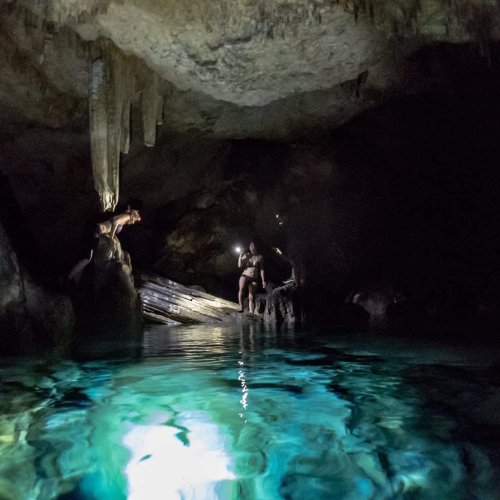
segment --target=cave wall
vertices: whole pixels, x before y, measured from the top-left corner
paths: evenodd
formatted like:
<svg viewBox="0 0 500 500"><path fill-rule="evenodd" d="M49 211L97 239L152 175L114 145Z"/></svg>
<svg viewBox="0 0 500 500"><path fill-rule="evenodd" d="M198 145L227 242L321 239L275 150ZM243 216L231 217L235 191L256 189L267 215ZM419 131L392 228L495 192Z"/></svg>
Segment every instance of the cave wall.
<svg viewBox="0 0 500 500"><path fill-rule="evenodd" d="M49 291L35 282L20 262L2 225L0 225L0 354L30 354L39 349L51 348L63 352L68 349L73 338L72 333L74 322L73 310L68 297Z"/></svg>
<svg viewBox="0 0 500 500"><path fill-rule="evenodd" d="M432 91L401 96L357 118L342 128L331 132L304 130L303 138L281 141L213 139L197 131L179 134L160 129L155 148L142 147L142 120L132 117L132 139L130 153L122 158L121 202L137 197L144 202L143 221L119 235L137 268L151 268L187 285L196 284L233 299L238 275L234 245L247 243L257 235L262 239L269 274L276 283L289 276L290 266L272 256L271 247L276 245L304 268L309 286L329 290L329 297L344 297L354 288L366 283L389 282L417 300L486 303L496 302L499 269L496 261L499 239L495 216L498 211L498 173L493 167L499 152L497 137L500 122L497 90L499 71L466 47L441 46L418 55L418 64L442 82ZM98 199L92 185L88 134L80 131L57 131L36 127L5 136L0 148L1 168L37 245L46 257L45 264L63 270L73 264L79 253L80 233L85 221L98 211ZM491 47L493 60L498 60L498 48Z"/></svg>
<svg viewBox="0 0 500 500"><path fill-rule="evenodd" d="M0 170L5 180L2 189L9 192L16 204L4 216L5 224L12 226L13 239L20 238L27 229L18 224L21 219L28 223L28 229L37 245L32 250L32 259L38 263L45 262L45 268L63 267L81 241L81 231L89 215L98 211L99 201L93 186L88 133L56 130L35 127L26 129L7 138L0 145ZM25 243L21 248L20 253L29 244L24 237Z"/></svg>
<svg viewBox="0 0 500 500"><path fill-rule="evenodd" d="M174 275L188 284L201 284L218 293L228 292L237 279L233 246L259 235L267 246L270 268L280 267L275 279L282 279L290 269L271 258L269 246L278 246L303 263L312 286L330 287L332 297L345 294L358 287L393 287L410 300L451 311L497 308L499 267L496 257L500 244L497 221L499 173L494 166L500 152L497 138L500 122L497 88L500 77L497 69L464 47L441 46L419 55L420 62L442 81L441 89L398 98L365 114L334 132L311 134L300 140L284 142L258 141L230 141L221 156L224 182L191 193L163 208L162 246L153 263L157 270ZM492 58L498 58L498 48L492 47Z"/></svg>

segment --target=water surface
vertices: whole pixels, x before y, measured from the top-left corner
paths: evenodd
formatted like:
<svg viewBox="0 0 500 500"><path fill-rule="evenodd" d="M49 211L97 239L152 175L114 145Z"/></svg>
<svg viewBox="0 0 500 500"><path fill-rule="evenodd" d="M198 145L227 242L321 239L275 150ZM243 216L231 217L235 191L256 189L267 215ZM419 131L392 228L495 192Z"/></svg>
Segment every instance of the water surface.
<svg viewBox="0 0 500 500"><path fill-rule="evenodd" d="M373 334L340 336L322 332L273 331L257 325L221 328L209 326L148 329L138 358L115 358L110 351L106 359L81 362L60 359L36 360L24 359L4 360L1 366L0 443L0 498L20 500L72 500L260 499L335 499L342 500L395 499L484 500L500 498L500 378L495 350L386 339Z"/></svg>

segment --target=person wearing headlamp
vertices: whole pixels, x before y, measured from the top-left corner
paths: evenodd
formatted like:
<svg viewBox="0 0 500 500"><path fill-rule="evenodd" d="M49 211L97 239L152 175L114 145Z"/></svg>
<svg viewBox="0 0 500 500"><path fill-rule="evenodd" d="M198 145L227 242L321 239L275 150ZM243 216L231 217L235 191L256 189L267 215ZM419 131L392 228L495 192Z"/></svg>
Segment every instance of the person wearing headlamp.
<svg viewBox="0 0 500 500"><path fill-rule="evenodd" d="M88 223L84 232L82 257L78 262L71 270L67 278L76 284L78 284L85 268L91 261L99 243L100 236L107 235L112 239L116 237L116 234L120 233L125 225L132 225L142 220L138 210L134 210L127 206L126 210L122 213L114 216L102 222L92 222Z"/></svg>
<svg viewBox="0 0 500 500"><path fill-rule="evenodd" d="M263 286L265 289L267 284L265 280L264 263L263 257L258 252L257 245L252 241L249 246L249 252L241 251L238 260L238 268L245 268L239 280L239 290L238 295L239 307L239 313L244 311L243 305L244 295L248 287L249 294L249 310L253 315L255 308L255 297L258 287L260 274Z"/></svg>

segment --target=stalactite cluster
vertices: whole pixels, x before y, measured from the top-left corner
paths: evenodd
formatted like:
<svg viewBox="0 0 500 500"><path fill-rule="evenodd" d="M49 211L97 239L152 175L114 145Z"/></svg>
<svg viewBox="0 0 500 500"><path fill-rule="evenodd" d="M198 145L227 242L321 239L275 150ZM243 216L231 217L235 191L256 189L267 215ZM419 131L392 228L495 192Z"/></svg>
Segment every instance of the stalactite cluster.
<svg viewBox="0 0 500 500"><path fill-rule="evenodd" d="M369 16L377 27L401 36L407 33L419 33L419 25L426 20L420 18L420 13L428 7L419 0L212 0L160 0L155 5L169 13L173 20L197 22L208 32L216 30L225 32L238 31L242 28L243 24L252 26L252 36L261 36L266 38L283 37L293 34L302 23L322 23L325 14L333 8L340 7L352 14L357 22L360 15ZM93 16L106 13L111 3L120 4L125 0L9 0L8 5L20 5L29 9L40 17L57 24L78 23L92 18ZM495 0L437 0L436 4L445 15L447 35L451 27L461 29L470 34L471 38L477 39L478 27L481 32L480 37L484 37L491 30L484 30L479 26L486 17L482 13L487 12L486 23L490 22L492 17L497 17L499 8Z"/></svg>
<svg viewBox="0 0 500 500"><path fill-rule="evenodd" d="M75 94L82 102L88 95L92 160L96 189L100 197L103 210L112 210L118 202L120 156L129 152L131 127L131 104L137 105L141 108L144 145L150 147L155 144L158 125L162 123L166 89L171 85L137 57L125 55L109 40L83 41L74 29L79 23L94 24L95 33L99 33L99 15L113 15L110 5L126 4L163 15L165 20L177 26L193 23L202 30L215 34L207 45L214 51L226 43L230 46L255 39L264 41L278 37L284 38L298 34L305 24L333 22L331 14L343 9L353 15L353 23L363 16L372 20L376 29L402 37L419 32L421 26L440 29L446 26L446 35L434 34L437 40L449 35L451 41L478 40L483 54L488 55L488 40L500 36L496 31L500 25L500 15L496 0L437 0L425 3L419 0L149 0L143 4L138 0L8 0L0 5L0 28L11 23L24 26L23 38L14 29L11 44L19 47L12 56L0 54L13 67L20 67L44 92L51 91L51 106L45 114L55 116L54 123L62 124L59 102L74 104ZM46 64L69 48L73 51L71 63L85 62L89 72L89 86L80 84L82 79L74 78L59 82L57 77L62 72L52 71L57 64ZM358 77L357 94L362 82ZM79 76L86 68L74 74ZM45 72L44 63L50 71ZM8 22L1 19L9 16ZM97 34L87 38L93 40ZM454 33L461 33L453 39Z"/></svg>
<svg viewBox="0 0 500 500"><path fill-rule="evenodd" d="M162 80L155 71L148 75L146 72L146 79L145 84L142 90L142 111L143 119L144 141L145 145L149 147L154 146L156 139L156 133L157 125L162 124L163 118L163 103Z"/></svg>
<svg viewBox="0 0 500 500"><path fill-rule="evenodd" d="M91 150L95 188L98 192L101 202L103 211L113 210L118 202L119 190L119 167L122 145L127 142L126 138L122 143L122 119L124 107L130 106L130 94L124 78L125 74L123 58L113 49L109 43L103 42L98 44L100 53L91 63L89 83L89 106Z"/></svg>
<svg viewBox="0 0 500 500"><path fill-rule="evenodd" d="M150 69L133 57L127 57L110 42L102 39L94 43L89 82L89 105L91 149L95 187L100 197L103 211L113 210L118 202L119 194L119 169L121 153L128 154L130 145L131 113L132 104L136 99L136 94L140 94L143 123L143 139L146 146L151 147L155 145L157 128L163 120L164 89L166 84L157 73Z"/></svg>

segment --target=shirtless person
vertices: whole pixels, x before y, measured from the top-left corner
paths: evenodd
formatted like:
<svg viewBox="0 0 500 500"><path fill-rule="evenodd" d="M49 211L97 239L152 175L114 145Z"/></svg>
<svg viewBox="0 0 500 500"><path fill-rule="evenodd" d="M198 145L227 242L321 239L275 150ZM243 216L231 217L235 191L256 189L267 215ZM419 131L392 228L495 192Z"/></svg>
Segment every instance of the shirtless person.
<svg viewBox="0 0 500 500"><path fill-rule="evenodd" d="M140 216L137 210L127 210L125 213L115 216L104 222L96 224L99 229L99 235L109 234L110 238L114 238L117 233L120 233L124 225L128 225L133 224L138 221L140 221Z"/></svg>
<svg viewBox="0 0 500 500"><path fill-rule="evenodd" d="M78 262L72 269L68 275L68 279L78 285L85 268L91 261L94 253L97 248L99 241L99 236L108 234L110 238L114 238L122 229L124 225L131 225L140 220L139 211L127 209L124 213L115 216L106 221L89 225L85 231L84 240L84 253L85 257Z"/></svg>
<svg viewBox="0 0 500 500"><path fill-rule="evenodd" d="M238 260L238 267L240 268L244 267L244 270L239 280L239 290L238 297L240 309L239 312L243 312L243 296L248 286L249 292L249 310L253 315L255 308L255 295L258 289L259 271L262 281L263 287L266 288L266 284L263 263L263 259L262 255L258 254L254 241L249 244L250 253L241 253Z"/></svg>

